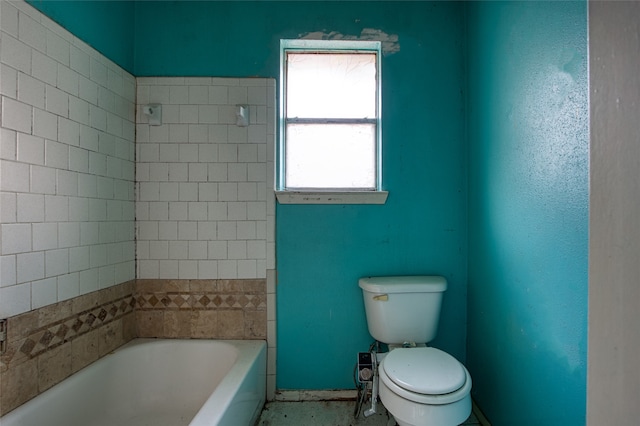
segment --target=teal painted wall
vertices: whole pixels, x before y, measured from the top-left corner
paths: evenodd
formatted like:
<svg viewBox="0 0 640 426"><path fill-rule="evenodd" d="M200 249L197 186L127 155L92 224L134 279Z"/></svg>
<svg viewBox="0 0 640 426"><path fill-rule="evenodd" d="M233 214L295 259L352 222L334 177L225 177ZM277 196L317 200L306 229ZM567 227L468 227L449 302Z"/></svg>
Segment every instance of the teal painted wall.
<svg viewBox="0 0 640 426"><path fill-rule="evenodd" d="M469 67L469 195L468 366L474 381L473 395L493 426L510 425L585 425L587 344L588 200L589 135L588 120L587 28L586 2L483 2L470 4L468 37Z"/></svg>
<svg viewBox="0 0 640 426"><path fill-rule="evenodd" d="M354 4L349 8L337 5L327 16L335 17L319 25L312 20L299 22L303 28L332 30L353 33L364 27L380 28L399 37L400 51L383 58L383 187L391 193L383 206L315 206L279 205L277 209L278 329L277 383L279 388L353 388L352 373L356 352L366 350L372 341L367 330L361 291L357 284L360 277L370 275L441 274L447 278L450 286L445 296L438 337L432 344L448 351L463 361L465 357L466 299L466 170L464 108L464 5L460 3L395 3L390 7L367 2ZM300 16L315 16L312 11Z"/></svg>
<svg viewBox="0 0 640 426"><path fill-rule="evenodd" d="M105 1L97 0L87 1L25 0L30 4L101 53L129 72L133 72L134 66L134 44L135 16L134 1Z"/></svg>
<svg viewBox="0 0 640 426"><path fill-rule="evenodd" d="M264 77L276 77L278 73L280 34L295 38L303 26L295 26L295 20L304 13L296 2L263 2L243 1L239 2L215 1L144 1L136 3L136 76L170 75L175 76ZM306 19L318 18L314 16Z"/></svg>
<svg viewBox="0 0 640 426"><path fill-rule="evenodd" d="M384 187L391 193L385 206L278 206L276 219L278 284L277 291L277 387L283 389L332 389L353 387L352 374L357 352L367 350L372 340L368 333L358 278L367 275L390 274L443 274L449 281L438 338L434 344L465 360L466 277L466 187L463 90L464 78L464 7L463 3L385 2L141 2L136 5L136 75L194 75L278 77L279 73L279 39L316 31L358 35L367 27L399 36L400 51L383 57Z"/></svg>

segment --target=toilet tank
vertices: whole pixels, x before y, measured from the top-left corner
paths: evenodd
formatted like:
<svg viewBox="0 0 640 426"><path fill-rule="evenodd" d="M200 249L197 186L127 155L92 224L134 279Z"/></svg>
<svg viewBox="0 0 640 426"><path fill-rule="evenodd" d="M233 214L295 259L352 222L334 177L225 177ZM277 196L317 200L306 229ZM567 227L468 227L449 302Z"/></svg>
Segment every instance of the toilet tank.
<svg viewBox="0 0 640 426"><path fill-rule="evenodd" d="M406 342L425 343L432 341L437 333L443 294L447 287L447 283L444 277L438 276L390 276L386 277L364 277L359 280L359 286L362 290L369 333L378 341L389 344L401 344Z"/></svg>

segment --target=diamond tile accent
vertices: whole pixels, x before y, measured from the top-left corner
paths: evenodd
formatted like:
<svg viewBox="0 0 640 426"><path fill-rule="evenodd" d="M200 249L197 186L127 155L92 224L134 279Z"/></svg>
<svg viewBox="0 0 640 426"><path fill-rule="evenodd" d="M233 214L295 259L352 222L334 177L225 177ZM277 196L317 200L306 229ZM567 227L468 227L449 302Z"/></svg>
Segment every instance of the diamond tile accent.
<svg viewBox="0 0 640 426"><path fill-rule="evenodd" d="M106 310L102 309L101 309L98 314L97 318L102 322L104 321L108 314Z"/></svg>
<svg viewBox="0 0 640 426"><path fill-rule="evenodd" d="M38 343L46 347L47 346L48 346L54 336L55 335L48 330L46 330Z"/></svg>
<svg viewBox="0 0 640 426"><path fill-rule="evenodd" d="M66 324L65 325L64 323L59 326L57 331L55 333L56 337L61 340L64 340L66 336L69 329Z"/></svg>
<svg viewBox="0 0 640 426"><path fill-rule="evenodd" d="M85 323L90 327L92 326L96 319L96 316L92 314L94 313L90 313L86 316L85 321Z"/></svg>
<svg viewBox="0 0 640 426"><path fill-rule="evenodd" d="M20 352L28 356L36 345L36 342L31 339L27 338L24 342L22 346L20 348Z"/></svg>
<svg viewBox="0 0 640 426"><path fill-rule="evenodd" d="M84 312L32 331L24 341L20 347L19 352L29 357L33 357L60 345L112 321L121 318L124 314L132 313L135 305L132 294L130 296L105 304L88 312Z"/></svg>
<svg viewBox="0 0 640 426"><path fill-rule="evenodd" d="M241 295L238 299L237 301L240 306L244 308L245 307L248 305L250 301L248 297L244 295Z"/></svg>
<svg viewBox="0 0 640 426"><path fill-rule="evenodd" d="M79 331L82 327L84 323L78 318L76 318L71 328L76 333L80 332Z"/></svg>
<svg viewBox="0 0 640 426"><path fill-rule="evenodd" d="M196 300L194 304L194 308L205 308L209 306L212 302L212 300L206 295L205 295L194 296Z"/></svg>

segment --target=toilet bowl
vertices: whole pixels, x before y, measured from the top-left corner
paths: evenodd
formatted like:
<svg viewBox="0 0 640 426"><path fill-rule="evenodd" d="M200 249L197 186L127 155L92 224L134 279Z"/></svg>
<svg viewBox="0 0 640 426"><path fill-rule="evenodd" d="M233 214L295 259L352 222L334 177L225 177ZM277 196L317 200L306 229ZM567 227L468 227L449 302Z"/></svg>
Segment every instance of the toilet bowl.
<svg viewBox="0 0 640 426"><path fill-rule="evenodd" d="M394 349L384 358L379 367L379 393L381 400L400 426L436 425L440 426L459 425L467 419L471 410L471 378L465 367L450 355L436 348L423 347L421 348L402 348Z"/></svg>
<svg viewBox="0 0 640 426"><path fill-rule="evenodd" d="M468 370L456 359L444 351L425 345L435 338L439 319L442 296L447 287L446 279L438 276L399 276L395 277L368 277L358 280L363 294L369 332L377 341L388 344L391 350L383 356L378 369L378 390L381 401L400 426L455 426L464 422L471 414L471 401L470 394L472 383Z"/></svg>

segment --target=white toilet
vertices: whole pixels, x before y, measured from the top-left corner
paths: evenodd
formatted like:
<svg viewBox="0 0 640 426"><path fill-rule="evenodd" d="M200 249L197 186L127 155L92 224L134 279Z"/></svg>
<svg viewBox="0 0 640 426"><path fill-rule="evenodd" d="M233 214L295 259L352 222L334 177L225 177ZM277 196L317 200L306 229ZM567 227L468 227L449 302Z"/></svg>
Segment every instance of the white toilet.
<svg viewBox="0 0 640 426"><path fill-rule="evenodd" d="M471 414L471 378L466 368L452 356L441 350L425 346L436 336L439 319L442 297L447 287L447 281L441 276L398 276L394 277L368 277L359 279L359 285L362 289L369 332L376 340L389 345L390 351L385 354L378 354L378 360L382 359L379 366L379 395L384 405L400 426L454 426L463 423Z"/></svg>

